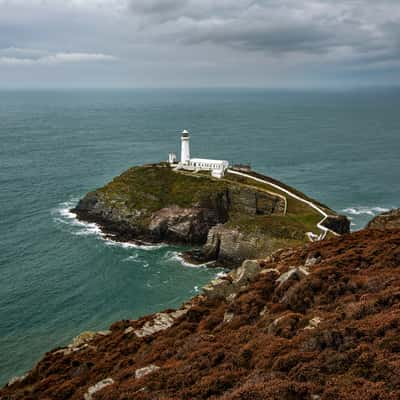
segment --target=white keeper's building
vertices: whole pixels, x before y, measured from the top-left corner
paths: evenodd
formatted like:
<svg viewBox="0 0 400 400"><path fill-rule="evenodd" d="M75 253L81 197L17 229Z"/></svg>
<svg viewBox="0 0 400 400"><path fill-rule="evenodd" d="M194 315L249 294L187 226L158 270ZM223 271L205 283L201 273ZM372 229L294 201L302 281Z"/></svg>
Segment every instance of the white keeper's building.
<svg viewBox="0 0 400 400"><path fill-rule="evenodd" d="M190 158L190 136L188 130L183 130L181 137L181 159L178 163L177 158L175 153L169 153L168 163L174 166L178 169L182 169L196 172L201 171L211 171L211 175L216 178L222 178L229 166L229 162L225 160L217 160L198 158Z"/></svg>

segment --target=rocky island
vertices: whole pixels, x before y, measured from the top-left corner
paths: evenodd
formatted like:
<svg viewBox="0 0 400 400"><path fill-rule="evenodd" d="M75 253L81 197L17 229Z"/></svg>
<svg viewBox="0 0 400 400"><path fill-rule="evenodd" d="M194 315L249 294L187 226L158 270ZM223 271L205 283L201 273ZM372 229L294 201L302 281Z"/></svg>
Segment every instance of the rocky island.
<svg viewBox="0 0 400 400"><path fill-rule="evenodd" d="M266 257L277 249L296 246L308 242L311 235L317 236L321 234L318 224L321 219L321 214L306 202L311 201L316 204L328 215L323 224L331 235L349 232L349 222L346 217L337 215L334 211L286 185L271 178L250 171L245 174L239 174L233 169L228 170L222 178L218 179L205 172L193 172L178 170L165 163L159 163L131 168L103 187L87 194L72 211L82 220L98 223L104 231L116 240L150 243L166 242L172 244L183 244L200 247L185 252L185 257L196 263L210 262L229 267L236 267L245 259Z"/></svg>

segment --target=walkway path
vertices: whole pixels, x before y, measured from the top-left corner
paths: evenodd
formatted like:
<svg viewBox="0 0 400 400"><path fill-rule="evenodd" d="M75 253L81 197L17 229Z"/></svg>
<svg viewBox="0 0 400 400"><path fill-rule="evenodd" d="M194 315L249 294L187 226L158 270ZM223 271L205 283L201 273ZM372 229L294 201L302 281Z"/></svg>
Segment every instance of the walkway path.
<svg viewBox="0 0 400 400"><path fill-rule="evenodd" d="M314 203L303 198L276 184L263 179L258 178L248 174L230 169L226 171L232 174L237 175L263 183L275 188L285 193L289 196L308 205L309 206L314 209L323 216L322 220L318 222L317 226L322 232L317 238L313 237L316 236L310 232L307 233L310 240L312 241L319 240L323 240L326 236L329 231L336 236L340 236L339 234L328 228L322 225L324 221L328 218L328 214L315 204Z"/></svg>

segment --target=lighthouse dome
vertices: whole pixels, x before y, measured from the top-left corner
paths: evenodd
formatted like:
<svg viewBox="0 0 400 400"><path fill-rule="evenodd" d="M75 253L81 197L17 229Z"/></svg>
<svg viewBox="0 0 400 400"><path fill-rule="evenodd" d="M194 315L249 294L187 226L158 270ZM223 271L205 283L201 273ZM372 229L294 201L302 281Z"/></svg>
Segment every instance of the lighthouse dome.
<svg viewBox="0 0 400 400"><path fill-rule="evenodd" d="M183 137L189 137L189 132L185 129L184 131L183 129L182 136Z"/></svg>

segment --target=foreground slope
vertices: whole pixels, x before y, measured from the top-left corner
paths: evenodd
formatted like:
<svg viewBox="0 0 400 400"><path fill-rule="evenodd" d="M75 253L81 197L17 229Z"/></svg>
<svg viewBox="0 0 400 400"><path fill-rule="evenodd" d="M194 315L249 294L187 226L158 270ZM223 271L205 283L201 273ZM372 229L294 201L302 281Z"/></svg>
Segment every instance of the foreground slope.
<svg viewBox="0 0 400 400"><path fill-rule="evenodd" d="M203 294L193 299L177 311L170 310L134 321L127 320L115 323L108 332L83 335L67 348L50 351L30 374L0 391L0 399L81 399L86 395L85 399L220 399L227 400L250 399L276 399L282 400L305 399L394 400L400 397L400 229L382 230L370 229L290 250L283 250L259 262L247 261L238 269L208 285Z"/></svg>

